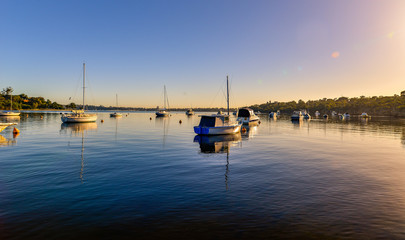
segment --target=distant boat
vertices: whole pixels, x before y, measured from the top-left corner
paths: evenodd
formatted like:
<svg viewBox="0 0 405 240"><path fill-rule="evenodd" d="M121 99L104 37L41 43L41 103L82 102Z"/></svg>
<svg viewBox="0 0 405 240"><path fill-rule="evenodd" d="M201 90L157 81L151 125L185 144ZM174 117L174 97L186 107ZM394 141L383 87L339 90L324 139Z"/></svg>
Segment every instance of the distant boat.
<svg viewBox="0 0 405 240"><path fill-rule="evenodd" d="M12 109L12 94L10 94L10 110L8 111L4 111L0 112L0 116L13 117L20 116L20 113L18 112L13 112Z"/></svg>
<svg viewBox="0 0 405 240"><path fill-rule="evenodd" d="M89 114L85 113L85 63L83 63L83 108L80 110L72 110L72 113L68 114L62 114L61 119L63 123L76 123L95 122L97 119L97 115L95 114Z"/></svg>
<svg viewBox="0 0 405 240"><path fill-rule="evenodd" d="M15 123L0 123L0 132L1 132L6 128L13 125L18 125Z"/></svg>
<svg viewBox="0 0 405 240"><path fill-rule="evenodd" d="M315 113L315 117L318 118L320 115L319 111L316 111Z"/></svg>
<svg viewBox="0 0 405 240"><path fill-rule="evenodd" d="M120 117L124 116L120 113L114 112L115 113L111 113L110 116L111 117L117 117L115 118ZM116 93L116 108L118 108L118 96Z"/></svg>
<svg viewBox="0 0 405 240"><path fill-rule="evenodd" d="M294 121L302 120L303 119L303 115L301 111L294 111L292 115L291 116L291 120Z"/></svg>
<svg viewBox="0 0 405 240"><path fill-rule="evenodd" d="M221 114L207 115L202 115L199 125L194 127L194 132L199 135L214 135L233 134L240 133L242 123L238 123L231 120L229 113L229 86L228 75L227 78L227 103L228 115Z"/></svg>
<svg viewBox="0 0 405 240"><path fill-rule="evenodd" d="M281 115L280 110L277 110L277 117L279 117Z"/></svg>
<svg viewBox="0 0 405 240"><path fill-rule="evenodd" d="M259 120L259 117L256 115L255 114L253 110L249 108L242 108L238 110L237 121L242 123L243 124L247 124L260 121Z"/></svg>
<svg viewBox="0 0 405 240"><path fill-rule="evenodd" d="M363 118L371 118L371 116L364 112L363 112L360 117Z"/></svg>
<svg viewBox="0 0 405 240"><path fill-rule="evenodd" d="M327 119L328 117L327 113L326 115L325 113L323 116L324 119Z"/></svg>
<svg viewBox="0 0 405 240"><path fill-rule="evenodd" d="M194 115L195 114L193 110L192 109L188 109L186 112L186 115L189 116Z"/></svg>
<svg viewBox="0 0 405 240"><path fill-rule="evenodd" d="M159 117L165 117L170 115L170 112L168 111L169 107L169 103L166 90L166 86L164 84L164 107L163 109L159 109L159 107L157 107L156 116ZM166 107L167 104L167 109Z"/></svg>
<svg viewBox="0 0 405 240"><path fill-rule="evenodd" d="M349 118L350 118L350 114L347 112L343 114L346 119Z"/></svg>
<svg viewBox="0 0 405 240"><path fill-rule="evenodd" d="M303 118L307 120L311 119L311 115L305 110L303 112L302 110Z"/></svg>
<svg viewBox="0 0 405 240"><path fill-rule="evenodd" d="M331 115L332 117L336 117L338 115L336 111L332 111Z"/></svg>
<svg viewBox="0 0 405 240"><path fill-rule="evenodd" d="M269 114L269 118L272 119L276 119L277 117L277 113L273 112L270 112Z"/></svg>
<svg viewBox="0 0 405 240"><path fill-rule="evenodd" d="M338 113L338 117L340 120L344 120L345 119L345 115L340 113Z"/></svg>

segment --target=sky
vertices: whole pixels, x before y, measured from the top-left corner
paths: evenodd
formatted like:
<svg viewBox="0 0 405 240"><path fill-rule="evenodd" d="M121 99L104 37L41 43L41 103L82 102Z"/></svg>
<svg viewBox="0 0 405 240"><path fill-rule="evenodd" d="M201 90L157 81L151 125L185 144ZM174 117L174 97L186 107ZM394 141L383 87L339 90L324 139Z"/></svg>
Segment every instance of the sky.
<svg viewBox="0 0 405 240"><path fill-rule="evenodd" d="M119 106L134 107L154 107L163 105L163 88L166 84L170 107L225 107L226 77L230 80L231 108L264 103L268 101L314 100L324 98L371 96L391 96L405 90L405 1L401 0L177 0L128 0L61 1L49 0L26 1L18 0L0 0L0 89L10 86L14 88L14 94L24 93L30 96L40 96L62 104L82 102L82 64L86 62L86 104L94 105L115 106L117 93Z"/></svg>

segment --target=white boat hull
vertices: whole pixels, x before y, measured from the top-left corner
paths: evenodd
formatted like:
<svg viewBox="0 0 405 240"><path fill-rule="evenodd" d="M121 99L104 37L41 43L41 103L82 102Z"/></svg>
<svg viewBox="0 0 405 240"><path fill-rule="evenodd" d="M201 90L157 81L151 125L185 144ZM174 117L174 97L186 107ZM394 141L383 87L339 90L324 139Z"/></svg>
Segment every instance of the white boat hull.
<svg viewBox="0 0 405 240"><path fill-rule="evenodd" d="M96 122L97 118L97 115L95 114L83 114L81 115L63 115L61 118L62 122L65 123L81 123L92 122Z"/></svg>
<svg viewBox="0 0 405 240"><path fill-rule="evenodd" d="M239 117L237 120L237 121L242 123L243 124L247 124L257 122L259 121L259 117L255 116L250 116L252 117Z"/></svg>
<svg viewBox="0 0 405 240"><path fill-rule="evenodd" d="M164 117L169 116L169 112L156 112L156 116L159 117Z"/></svg>
<svg viewBox="0 0 405 240"><path fill-rule="evenodd" d="M115 118L119 117L122 117L123 115L119 113L113 113L109 115L111 116L109 117L117 117Z"/></svg>
<svg viewBox="0 0 405 240"><path fill-rule="evenodd" d="M234 125L225 126L211 127L204 127L196 126L194 127L194 131L196 134L203 135L215 135L234 134L239 133L241 129L241 124L238 124Z"/></svg>
<svg viewBox="0 0 405 240"><path fill-rule="evenodd" d="M10 116L14 116L12 117L16 116L20 116L20 113L16 112L0 112L0 116L7 116L5 117Z"/></svg>

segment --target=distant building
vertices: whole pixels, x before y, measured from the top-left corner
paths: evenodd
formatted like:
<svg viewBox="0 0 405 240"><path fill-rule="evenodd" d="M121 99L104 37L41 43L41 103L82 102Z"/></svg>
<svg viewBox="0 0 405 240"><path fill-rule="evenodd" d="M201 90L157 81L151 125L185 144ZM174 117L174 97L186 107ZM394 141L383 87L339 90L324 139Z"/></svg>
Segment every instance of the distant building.
<svg viewBox="0 0 405 240"><path fill-rule="evenodd" d="M402 91L401 94L401 96L405 96L405 91Z"/></svg>

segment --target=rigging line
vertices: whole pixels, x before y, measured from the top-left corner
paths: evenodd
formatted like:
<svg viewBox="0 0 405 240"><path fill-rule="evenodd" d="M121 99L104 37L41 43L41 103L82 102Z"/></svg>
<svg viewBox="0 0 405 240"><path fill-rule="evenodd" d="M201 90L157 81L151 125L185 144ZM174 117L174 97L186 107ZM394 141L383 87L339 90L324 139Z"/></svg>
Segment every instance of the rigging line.
<svg viewBox="0 0 405 240"><path fill-rule="evenodd" d="M70 102L74 102L76 98L76 96L82 82L82 72L80 72L78 77L75 79L77 79L76 84L74 95L71 99L72 101Z"/></svg>
<svg viewBox="0 0 405 240"><path fill-rule="evenodd" d="M208 107L211 108L213 104L216 99L216 98L221 90L222 90L222 84L221 86L218 90L215 96L212 101Z"/></svg>

